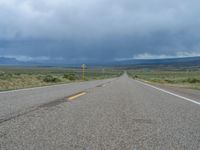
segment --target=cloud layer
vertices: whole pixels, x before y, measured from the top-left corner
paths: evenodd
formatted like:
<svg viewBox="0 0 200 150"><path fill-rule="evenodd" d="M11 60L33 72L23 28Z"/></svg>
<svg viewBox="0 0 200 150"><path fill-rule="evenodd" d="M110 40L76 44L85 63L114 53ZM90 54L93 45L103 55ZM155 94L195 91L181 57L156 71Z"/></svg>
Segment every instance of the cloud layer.
<svg viewBox="0 0 200 150"><path fill-rule="evenodd" d="M112 60L116 58L125 58L136 57L142 54L176 56L178 52L191 53L200 53L200 21L199 17L200 11L200 2L197 0L166 0L162 1L158 0L117 0L54 0L0 0L0 55L7 55L26 56L32 58L48 57L49 58L64 58L66 62L87 61L91 61Z"/></svg>

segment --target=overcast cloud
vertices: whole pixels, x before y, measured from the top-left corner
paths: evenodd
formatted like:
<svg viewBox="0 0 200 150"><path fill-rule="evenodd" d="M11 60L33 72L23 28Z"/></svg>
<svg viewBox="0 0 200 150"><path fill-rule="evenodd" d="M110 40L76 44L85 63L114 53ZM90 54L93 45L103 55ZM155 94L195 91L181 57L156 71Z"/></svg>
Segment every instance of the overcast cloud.
<svg viewBox="0 0 200 150"><path fill-rule="evenodd" d="M117 0L38 0L0 0L0 56L10 56L32 60L37 59L46 61L59 59L67 63L76 62L92 62L105 60L113 60L127 58L146 58L149 56L157 58L165 57L177 57L181 54L192 56L196 54L200 54L200 21L199 17L200 11L200 1L196 0Z"/></svg>

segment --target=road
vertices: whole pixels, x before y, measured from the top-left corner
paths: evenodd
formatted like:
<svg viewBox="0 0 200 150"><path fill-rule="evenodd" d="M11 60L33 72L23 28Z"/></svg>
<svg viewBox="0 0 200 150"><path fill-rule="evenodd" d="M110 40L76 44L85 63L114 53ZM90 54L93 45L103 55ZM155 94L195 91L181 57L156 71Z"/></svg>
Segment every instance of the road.
<svg viewBox="0 0 200 150"><path fill-rule="evenodd" d="M77 92L78 92L92 88L96 87L96 86L111 82L112 81L116 79L108 79L106 80L100 80L85 82L67 84L51 86L35 88L25 89L13 91L0 92L0 123L20 115L27 113L36 109L40 106L50 102L62 99Z"/></svg>
<svg viewBox="0 0 200 150"><path fill-rule="evenodd" d="M200 149L200 107L198 98L192 99L158 89L135 80L131 79L125 74L117 79L111 79L99 81L94 81L83 83L77 83L68 85L40 88L10 92L0 93L0 109L1 114L0 133L0 149L25 150L41 150L45 149L52 150L56 149L61 150L65 149L70 150L138 150L142 149L163 150L179 149L188 150L196 150ZM67 97L70 95L81 91L85 92L78 97ZM16 104L17 109L14 108Z"/></svg>

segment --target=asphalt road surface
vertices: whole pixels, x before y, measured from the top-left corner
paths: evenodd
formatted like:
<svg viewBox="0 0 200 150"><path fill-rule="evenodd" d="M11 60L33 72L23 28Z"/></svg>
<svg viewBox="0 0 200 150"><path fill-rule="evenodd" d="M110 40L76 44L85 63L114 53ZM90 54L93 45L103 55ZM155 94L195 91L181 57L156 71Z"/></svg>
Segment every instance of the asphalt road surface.
<svg viewBox="0 0 200 150"><path fill-rule="evenodd" d="M49 87L0 93L0 111L1 115L0 130L0 149L17 150L109 150L141 150L145 149L160 150L196 150L200 149L200 106L198 98L193 99L166 91L131 79L126 74L116 79L111 79L99 81L94 81L83 83L79 83ZM81 91L85 92L78 97L75 95L69 98L68 96Z"/></svg>

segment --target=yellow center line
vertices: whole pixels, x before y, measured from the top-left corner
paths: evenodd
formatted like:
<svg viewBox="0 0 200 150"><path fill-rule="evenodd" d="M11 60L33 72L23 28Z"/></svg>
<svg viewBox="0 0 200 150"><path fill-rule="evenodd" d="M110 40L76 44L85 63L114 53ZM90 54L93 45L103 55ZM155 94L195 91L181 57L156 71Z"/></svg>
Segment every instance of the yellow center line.
<svg viewBox="0 0 200 150"><path fill-rule="evenodd" d="M79 93L75 95L68 97L68 100L73 100L86 94L86 92L83 92Z"/></svg>

